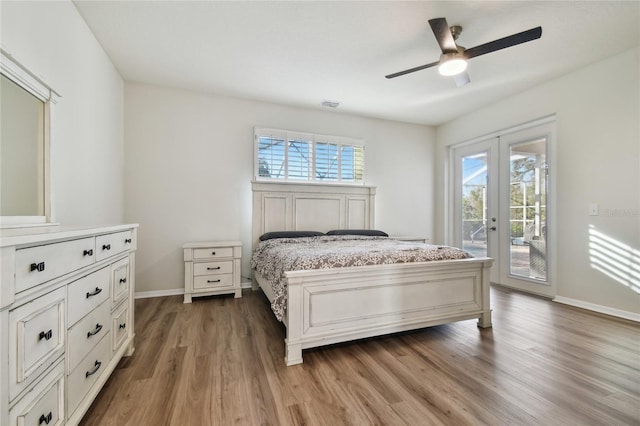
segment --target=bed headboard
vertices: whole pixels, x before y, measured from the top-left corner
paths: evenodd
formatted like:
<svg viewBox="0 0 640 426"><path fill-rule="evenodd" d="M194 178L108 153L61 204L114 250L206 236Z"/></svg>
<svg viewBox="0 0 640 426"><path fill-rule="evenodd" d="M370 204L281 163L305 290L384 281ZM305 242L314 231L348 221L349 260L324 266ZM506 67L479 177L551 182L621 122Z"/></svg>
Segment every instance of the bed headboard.
<svg viewBox="0 0 640 426"><path fill-rule="evenodd" d="M369 186L355 186L291 183L253 182L252 184L253 196L253 225L252 240L254 247L262 233L277 231L307 230L325 232L333 229L374 229L375 194L377 188Z"/></svg>

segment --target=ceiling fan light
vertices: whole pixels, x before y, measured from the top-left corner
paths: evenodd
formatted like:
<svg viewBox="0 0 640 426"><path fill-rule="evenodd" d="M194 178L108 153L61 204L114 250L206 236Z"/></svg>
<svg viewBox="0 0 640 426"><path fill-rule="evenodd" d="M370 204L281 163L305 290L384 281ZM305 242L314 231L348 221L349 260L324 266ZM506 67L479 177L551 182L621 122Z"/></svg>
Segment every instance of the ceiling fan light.
<svg viewBox="0 0 640 426"><path fill-rule="evenodd" d="M453 76L461 73L465 71L467 67L467 62L465 59L455 56L449 58L444 58L442 59L438 69L440 74L444 76Z"/></svg>

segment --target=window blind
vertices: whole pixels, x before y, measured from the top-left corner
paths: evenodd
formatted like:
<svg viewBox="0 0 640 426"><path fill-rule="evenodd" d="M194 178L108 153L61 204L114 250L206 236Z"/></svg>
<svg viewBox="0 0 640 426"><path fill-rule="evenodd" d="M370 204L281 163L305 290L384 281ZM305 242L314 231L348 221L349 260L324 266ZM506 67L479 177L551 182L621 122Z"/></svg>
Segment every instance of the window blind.
<svg viewBox="0 0 640 426"><path fill-rule="evenodd" d="M364 172L364 141L347 137L327 136L273 129L255 128L254 132L255 144L256 180L293 180L297 181L363 184L365 179Z"/></svg>

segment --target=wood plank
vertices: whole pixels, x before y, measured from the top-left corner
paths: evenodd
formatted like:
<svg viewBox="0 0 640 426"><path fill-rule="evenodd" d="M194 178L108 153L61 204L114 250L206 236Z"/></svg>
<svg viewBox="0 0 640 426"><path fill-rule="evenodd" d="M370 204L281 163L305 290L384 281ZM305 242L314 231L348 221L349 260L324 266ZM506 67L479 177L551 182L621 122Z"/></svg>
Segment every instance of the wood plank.
<svg viewBox="0 0 640 426"><path fill-rule="evenodd" d="M264 424L269 425L406 424L472 424L513 425L597 424L640 425L640 325L500 288L492 288L493 329L478 329L474 320L307 350L302 365L284 366L284 326L275 320L264 294L245 290L241 300L228 296L205 297L184 305L181 296L136 300L136 350L132 357L123 359L81 423L85 425L139 425L152 424L191 425Z"/></svg>

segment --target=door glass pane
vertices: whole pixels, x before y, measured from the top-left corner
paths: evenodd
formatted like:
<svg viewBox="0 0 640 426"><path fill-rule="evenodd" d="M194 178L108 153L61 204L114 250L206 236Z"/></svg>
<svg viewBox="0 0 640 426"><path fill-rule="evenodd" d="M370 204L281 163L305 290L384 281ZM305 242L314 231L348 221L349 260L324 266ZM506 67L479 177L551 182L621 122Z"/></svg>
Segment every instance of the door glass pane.
<svg viewBox="0 0 640 426"><path fill-rule="evenodd" d="M510 145L510 194L509 201L510 246L509 268L510 274L543 281L547 280L546 216L547 173L546 151L546 138Z"/></svg>
<svg viewBox="0 0 640 426"><path fill-rule="evenodd" d="M488 156L486 152L484 152L462 157L461 161L462 179L462 219L462 248L476 257L487 257L487 234L486 230L487 220L487 185L488 181L487 166Z"/></svg>

